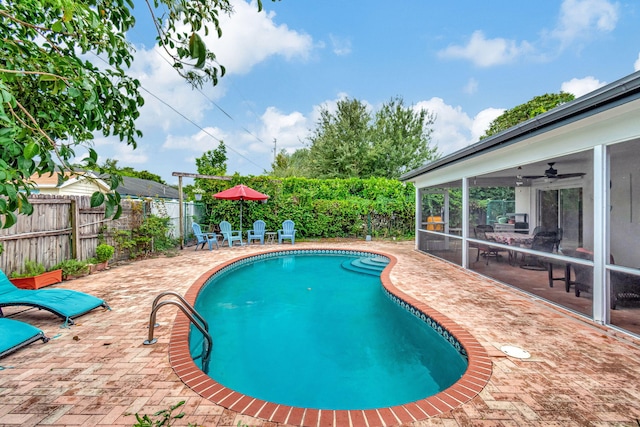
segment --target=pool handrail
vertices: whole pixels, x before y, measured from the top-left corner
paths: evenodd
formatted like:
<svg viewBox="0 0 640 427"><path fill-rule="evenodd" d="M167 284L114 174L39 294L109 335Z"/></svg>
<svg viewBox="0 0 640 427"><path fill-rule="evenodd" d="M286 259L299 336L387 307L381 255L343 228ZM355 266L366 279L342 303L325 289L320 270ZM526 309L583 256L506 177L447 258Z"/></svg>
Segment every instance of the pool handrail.
<svg viewBox="0 0 640 427"><path fill-rule="evenodd" d="M198 312L187 302L180 296L173 292L169 291L159 295L154 301L149 321L149 332L148 339L143 342L144 345L153 345L158 341L154 337L154 331L156 324L156 316L157 312L162 306L169 305L176 305L185 315L200 331L206 340L203 343L202 368L205 373L208 372L208 366L212 348L213 342L208 330L208 326L206 322ZM158 302L161 297L171 294L177 296L182 302L174 300L167 300ZM197 321L200 320L202 324Z"/></svg>
<svg viewBox="0 0 640 427"><path fill-rule="evenodd" d="M181 301L183 305L191 311L202 324L208 333L208 324L204 318L196 311L194 307L185 300L181 295L174 291L165 291L157 295L152 304L152 310L157 306L160 299L167 295L171 295L177 297ZM157 324L154 326L158 326Z"/></svg>

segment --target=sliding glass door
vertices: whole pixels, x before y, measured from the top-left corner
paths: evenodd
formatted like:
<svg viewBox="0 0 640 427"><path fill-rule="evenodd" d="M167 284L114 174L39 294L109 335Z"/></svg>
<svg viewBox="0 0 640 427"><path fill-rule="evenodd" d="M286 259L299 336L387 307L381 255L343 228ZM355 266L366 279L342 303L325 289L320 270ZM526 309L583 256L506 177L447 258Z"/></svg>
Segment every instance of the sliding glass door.
<svg viewBox="0 0 640 427"><path fill-rule="evenodd" d="M576 188L548 189L538 191L538 211L539 215L537 224L545 230L562 230L562 236L561 247L574 249L583 245L583 194L581 186Z"/></svg>

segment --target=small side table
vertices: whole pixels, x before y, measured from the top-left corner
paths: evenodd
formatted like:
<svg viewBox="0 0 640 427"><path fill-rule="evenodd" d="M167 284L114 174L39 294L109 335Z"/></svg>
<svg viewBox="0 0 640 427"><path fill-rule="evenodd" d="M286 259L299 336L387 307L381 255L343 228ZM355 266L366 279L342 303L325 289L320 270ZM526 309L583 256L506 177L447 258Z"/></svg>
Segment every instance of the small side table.
<svg viewBox="0 0 640 427"><path fill-rule="evenodd" d="M266 244L274 244L277 233L275 232L265 232L265 236Z"/></svg>

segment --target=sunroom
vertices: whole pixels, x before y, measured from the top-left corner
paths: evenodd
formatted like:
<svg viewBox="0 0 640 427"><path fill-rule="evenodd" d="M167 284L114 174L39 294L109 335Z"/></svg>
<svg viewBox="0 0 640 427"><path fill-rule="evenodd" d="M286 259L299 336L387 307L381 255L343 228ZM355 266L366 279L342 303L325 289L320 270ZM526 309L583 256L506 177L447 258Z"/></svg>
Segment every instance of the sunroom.
<svg viewBox="0 0 640 427"><path fill-rule="evenodd" d="M482 274L599 323L640 336L640 72L636 72L573 101L403 175L401 180L415 183L416 189L416 249Z"/></svg>

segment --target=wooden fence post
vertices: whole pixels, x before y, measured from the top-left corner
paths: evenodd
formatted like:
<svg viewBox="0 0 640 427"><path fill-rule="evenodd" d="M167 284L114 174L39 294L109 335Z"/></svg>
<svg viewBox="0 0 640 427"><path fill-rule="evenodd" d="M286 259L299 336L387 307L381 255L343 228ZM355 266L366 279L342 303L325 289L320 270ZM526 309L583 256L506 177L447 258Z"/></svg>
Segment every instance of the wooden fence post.
<svg viewBox="0 0 640 427"><path fill-rule="evenodd" d="M71 238L71 259L79 259L80 253L80 241L79 218L79 210L77 202L75 199L71 199L70 210L69 214L70 216Z"/></svg>

